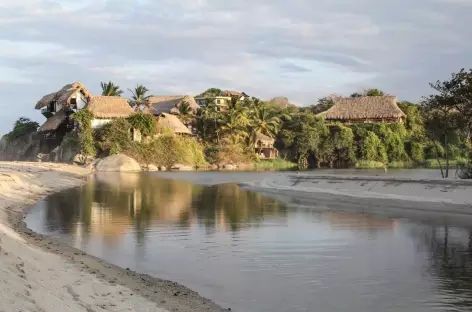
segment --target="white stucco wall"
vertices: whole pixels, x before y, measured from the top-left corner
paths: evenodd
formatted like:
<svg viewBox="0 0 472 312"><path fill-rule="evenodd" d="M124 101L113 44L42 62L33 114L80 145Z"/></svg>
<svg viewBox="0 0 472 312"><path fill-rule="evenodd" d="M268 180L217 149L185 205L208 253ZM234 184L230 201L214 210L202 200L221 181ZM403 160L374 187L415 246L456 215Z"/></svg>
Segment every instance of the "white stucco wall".
<svg viewBox="0 0 472 312"><path fill-rule="evenodd" d="M87 101L84 95L83 95L79 92L75 93L77 94L77 109L83 109L87 103Z"/></svg>
<svg viewBox="0 0 472 312"><path fill-rule="evenodd" d="M93 119L91 123L91 125L93 129L100 128L107 124L111 122L111 119Z"/></svg>

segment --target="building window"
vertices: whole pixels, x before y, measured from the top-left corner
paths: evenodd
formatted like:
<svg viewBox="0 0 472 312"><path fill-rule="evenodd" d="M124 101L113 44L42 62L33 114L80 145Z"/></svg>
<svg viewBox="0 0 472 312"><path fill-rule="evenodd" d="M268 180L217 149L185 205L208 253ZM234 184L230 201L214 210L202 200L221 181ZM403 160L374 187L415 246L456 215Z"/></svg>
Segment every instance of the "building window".
<svg viewBox="0 0 472 312"><path fill-rule="evenodd" d="M221 104L221 100L219 99L217 99L216 102L217 104Z"/></svg>
<svg viewBox="0 0 472 312"><path fill-rule="evenodd" d="M75 98L71 98L70 101L70 108L76 109L77 107L77 99Z"/></svg>

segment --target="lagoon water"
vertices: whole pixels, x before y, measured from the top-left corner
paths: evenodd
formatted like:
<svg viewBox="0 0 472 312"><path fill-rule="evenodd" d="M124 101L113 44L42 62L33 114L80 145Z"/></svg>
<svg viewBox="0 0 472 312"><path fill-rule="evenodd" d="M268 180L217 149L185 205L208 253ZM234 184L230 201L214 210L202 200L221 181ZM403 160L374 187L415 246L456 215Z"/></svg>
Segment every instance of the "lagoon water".
<svg viewBox="0 0 472 312"><path fill-rule="evenodd" d="M334 196L328 210L319 210L314 207L287 205L271 197L239 188L235 183L281 173L209 173L108 174L95 176L87 185L51 195L39 203L26 218L27 225L34 231L48 235L114 264L158 277L179 282L222 305L236 311L259 312L318 311L472 311L472 228L451 219L426 223L413 219L394 219L380 215L375 216L337 209L340 204ZM434 172L416 170L415 174L429 175ZM373 201L371 205L382 205L381 201Z"/></svg>

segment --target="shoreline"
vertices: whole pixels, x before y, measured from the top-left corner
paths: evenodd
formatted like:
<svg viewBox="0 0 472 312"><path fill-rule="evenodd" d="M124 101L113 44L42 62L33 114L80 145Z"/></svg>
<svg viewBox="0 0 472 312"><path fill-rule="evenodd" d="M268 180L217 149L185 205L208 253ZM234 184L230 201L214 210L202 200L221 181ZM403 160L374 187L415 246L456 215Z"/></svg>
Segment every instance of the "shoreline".
<svg viewBox="0 0 472 312"><path fill-rule="evenodd" d="M59 308L69 311L154 311L158 312L177 311L193 312L206 311L227 311L210 300L202 297L197 293L178 283L153 277L116 266L46 236L34 232L27 228L23 218L28 211L34 207L39 200L52 193L84 184L90 174L89 170L71 165L48 163L0 162L0 261L3 271L0 275L5 282L0 287L0 299L2 307L9 311L28 309L46 312L54 312Z"/></svg>

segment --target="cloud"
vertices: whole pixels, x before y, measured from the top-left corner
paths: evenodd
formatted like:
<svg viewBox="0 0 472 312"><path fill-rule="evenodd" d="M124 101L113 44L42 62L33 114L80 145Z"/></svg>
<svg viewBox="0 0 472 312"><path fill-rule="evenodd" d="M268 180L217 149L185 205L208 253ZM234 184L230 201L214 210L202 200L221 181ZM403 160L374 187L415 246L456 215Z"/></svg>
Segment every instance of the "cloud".
<svg viewBox="0 0 472 312"><path fill-rule="evenodd" d="M94 0L79 1L25 0L1 0L0 7L0 108L9 115L1 114L0 133L6 132L18 115L27 115L40 121L45 120L32 107L43 94L51 92L72 81L81 81L94 93L99 93L99 82L111 80L125 88L132 88L139 83L145 84L154 93L197 93L212 86L245 91L264 99L280 95L288 96L291 101L307 105L314 103L318 97L331 93L349 94L361 88L378 87L401 98L415 101L429 92L428 82L449 77L450 73L468 65L472 44L468 39L468 18L472 12L472 8L466 0L435 0L433 6L429 0L387 2L372 0L295 0L290 2L279 0L230 1L210 0Z"/></svg>

